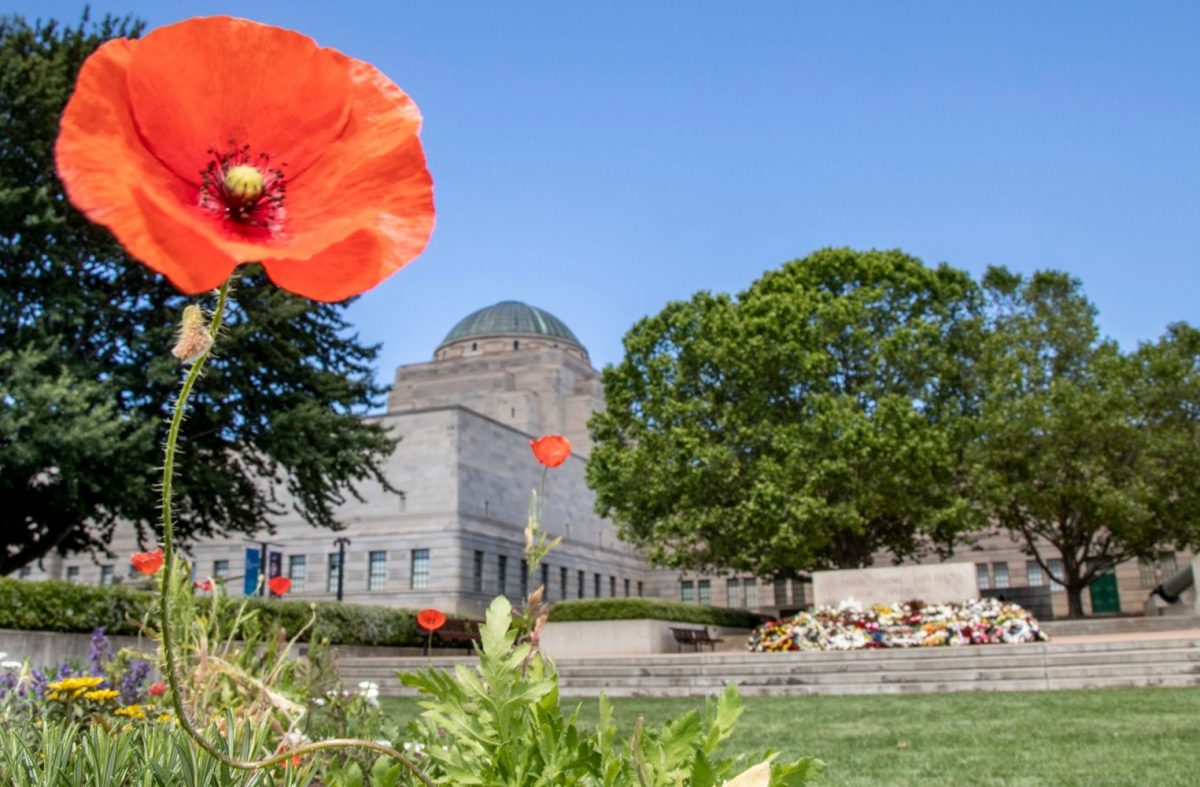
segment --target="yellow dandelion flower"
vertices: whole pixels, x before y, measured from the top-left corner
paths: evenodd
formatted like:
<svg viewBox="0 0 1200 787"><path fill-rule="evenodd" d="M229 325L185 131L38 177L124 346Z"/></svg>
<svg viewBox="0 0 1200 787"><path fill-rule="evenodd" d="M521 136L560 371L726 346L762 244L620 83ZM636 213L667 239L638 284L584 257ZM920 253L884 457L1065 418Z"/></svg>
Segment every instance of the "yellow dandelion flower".
<svg viewBox="0 0 1200 787"><path fill-rule="evenodd" d="M119 691L111 689L103 689L99 690L88 691L84 695L85 699L96 702L106 702L114 699L119 696Z"/></svg>
<svg viewBox="0 0 1200 787"><path fill-rule="evenodd" d="M135 704L121 707L114 711L114 715L126 717L132 719L145 719L145 711L142 705Z"/></svg>
<svg viewBox="0 0 1200 787"><path fill-rule="evenodd" d="M164 712L157 717L157 721L161 723L175 723L175 717L170 713Z"/></svg>

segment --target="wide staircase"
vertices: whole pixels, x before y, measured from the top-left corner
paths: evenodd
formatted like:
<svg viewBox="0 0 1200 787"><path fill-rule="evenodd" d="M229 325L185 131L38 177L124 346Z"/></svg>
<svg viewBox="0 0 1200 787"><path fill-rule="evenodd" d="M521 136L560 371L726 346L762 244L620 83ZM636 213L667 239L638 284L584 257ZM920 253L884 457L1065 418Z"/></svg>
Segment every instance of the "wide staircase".
<svg viewBox="0 0 1200 787"><path fill-rule="evenodd" d="M699 696L717 694L729 683L737 683L743 695L867 694L967 691L1042 690L1135 686L1200 686L1200 637L1183 636L1169 639L1050 643L875 651L767 654L742 652L694 653L559 660L560 690L563 696L592 697L602 692L613 697L656 696ZM384 695L404 697L413 693L396 678L396 671L409 671L432 665L444 669L475 661L471 658L341 657L337 663L344 684L375 681Z"/></svg>

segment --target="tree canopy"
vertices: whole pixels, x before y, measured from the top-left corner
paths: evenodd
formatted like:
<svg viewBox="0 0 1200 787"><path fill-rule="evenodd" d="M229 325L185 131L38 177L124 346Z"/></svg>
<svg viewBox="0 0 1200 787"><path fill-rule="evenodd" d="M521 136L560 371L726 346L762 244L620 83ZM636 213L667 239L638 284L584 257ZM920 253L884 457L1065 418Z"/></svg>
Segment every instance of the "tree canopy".
<svg viewBox="0 0 1200 787"><path fill-rule="evenodd" d="M597 494L597 511L617 520L622 537L642 547L656 563L683 569L739 569L762 575L787 575L816 568L869 565L880 549L903 558L927 546L947 550L962 532L977 524L965 495L961 456L971 399L964 373L979 325L979 290L965 273L943 265L932 269L902 252L825 249L766 274L735 298L701 292L637 323L625 337L625 360L603 371L607 405L590 423L595 446L588 465L588 481Z"/></svg>
<svg viewBox="0 0 1200 787"><path fill-rule="evenodd" d="M49 554L103 548L117 521L129 521L150 541L158 518L157 478L166 416L181 379L178 364L169 354L185 299L161 278L130 258L104 229L90 224L69 205L55 176L52 152L59 118L83 60L107 38L137 35L141 25L128 19L84 22L73 28L10 17L0 19L0 490L6 547L0 554L0 575ZM374 480L390 490L381 469L395 442L380 426L359 416L384 393L371 376L378 347L363 345L344 320L345 305L310 302L275 289L251 266L235 285L227 323L205 375L192 398L177 464L176 528L183 538L259 530L289 505L312 525L337 528L336 509L361 481Z"/></svg>
<svg viewBox="0 0 1200 787"><path fill-rule="evenodd" d="M1086 299L1079 281L1059 272L1043 271L1024 277L993 267L983 277L991 318L978 368L981 394L978 436L969 449L974 497L989 521L1014 534L1028 554L1064 584L1072 616L1082 615L1082 593L1096 576L1135 556L1149 557L1164 546L1188 547L1200 539L1195 478L1200 464L1200 331L1176 324L1159 340L1124 355L1114 342L1099 339L1095 307ZM1061 560L1063 570L1050 572L1050 560Z"/></svg>

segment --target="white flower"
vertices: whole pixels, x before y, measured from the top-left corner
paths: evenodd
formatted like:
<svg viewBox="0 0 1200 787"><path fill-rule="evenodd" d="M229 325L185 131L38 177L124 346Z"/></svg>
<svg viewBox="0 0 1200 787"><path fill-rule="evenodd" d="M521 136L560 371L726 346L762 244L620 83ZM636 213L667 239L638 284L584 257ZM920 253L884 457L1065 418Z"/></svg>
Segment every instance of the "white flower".
<svg viewBox="0 0 1200 787"><path fill-rule="evenodd" d="M370 703L374 705L378 705L378 699L380 693L378 684L370 681L364 681L357 684L361 690L359 694L365 698Z"/></svg>
<svg viewBox="0 0 1200 787"><path fill-rule="evenodd" d="M324 698L316 698L313 700L313 704L319 707L325 704Z"/></svg>
<svg viewBox="0 0 1200 787"><path fill-rule="evenodd" d="M20 669L23 667L23 663L19 661L8 660L0 662L0 668L9 669ZM8 654L0 654L1 657Z"/></svg>

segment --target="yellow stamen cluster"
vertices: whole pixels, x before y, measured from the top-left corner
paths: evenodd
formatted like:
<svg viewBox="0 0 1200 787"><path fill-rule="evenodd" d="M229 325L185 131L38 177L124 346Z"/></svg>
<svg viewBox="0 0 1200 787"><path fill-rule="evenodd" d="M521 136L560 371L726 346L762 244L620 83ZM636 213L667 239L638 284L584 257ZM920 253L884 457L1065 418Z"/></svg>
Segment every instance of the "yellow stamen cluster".
<svg viewBox="0 0 1200 787"><path fill-rule="evenodd" d="M119 696L119 691L111 689L102 689L87 692L83 695L86 700L97 702L106 702L115 699Z"/></svg>
<svg viewBox="0 0 1200 787"><path fill-rule="evenodd" d="M254 166L246 164L240 164L230 168L225 174L224 183L226 193L245 203L253 202L264 192L264 177L262 172Z"/></svg>

